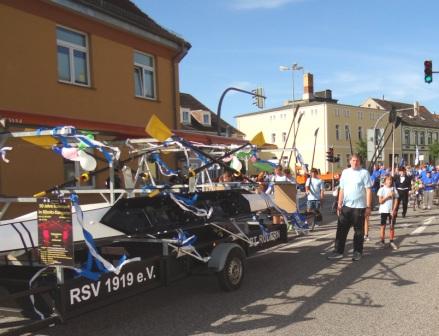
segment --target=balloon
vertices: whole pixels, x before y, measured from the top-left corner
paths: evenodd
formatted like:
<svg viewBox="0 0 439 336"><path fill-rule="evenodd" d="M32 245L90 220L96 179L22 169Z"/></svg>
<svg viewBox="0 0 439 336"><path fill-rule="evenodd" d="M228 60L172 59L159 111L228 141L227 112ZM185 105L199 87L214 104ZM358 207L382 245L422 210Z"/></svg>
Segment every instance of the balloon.
<svg viewBox="0 0 439 336"><path fill-rule="evenodd" d="M79 150L78 153L80 165L82 169L88 171L92 171L96 168L97 164L96 160L85 152L81 150Z"/></svg>
<svg viewBox="0 0 439 336"><path fill-rule="evenodd" d="M233 169L237 170L238 172L241 171L242 167L242 163L241 162L237 157L233 157L230 165Z"/></svg>
<svg viewBox="0 0 439 336"><path fill-rule="evenodd" d="M78 155L79 149L77 148L69 147L71 148L63 147L61 150L61 155L66 159L73 161L80 161L80 157Z"/></svg>

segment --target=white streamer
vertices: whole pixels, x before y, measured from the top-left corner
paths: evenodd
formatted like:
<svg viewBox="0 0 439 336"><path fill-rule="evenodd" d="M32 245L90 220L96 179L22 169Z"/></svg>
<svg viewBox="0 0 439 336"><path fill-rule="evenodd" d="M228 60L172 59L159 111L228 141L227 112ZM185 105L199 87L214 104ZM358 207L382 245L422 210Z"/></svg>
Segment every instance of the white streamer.
<svg viewBox="0 0 439 336"><path fill-rule="evenodd" d="M179 207L185 211L191 212L192 213L197 216L210 218L212 214L213 210L212 206L207 212L205 209L201 209L191 206L191 207L185 204L184 201L178 199L172 194L174 193L169 193L170 197Z"/></svg>

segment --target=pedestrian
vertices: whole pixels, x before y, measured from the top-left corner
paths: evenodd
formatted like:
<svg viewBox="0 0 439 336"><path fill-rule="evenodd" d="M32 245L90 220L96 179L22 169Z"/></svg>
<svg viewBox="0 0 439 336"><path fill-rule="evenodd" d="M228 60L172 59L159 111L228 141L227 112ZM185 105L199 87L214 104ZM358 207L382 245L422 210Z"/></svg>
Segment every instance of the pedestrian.
<svg viewBox="0 0 439 336"><path fill-rule="evenodd" d="M390 246L394 249L398 249L397 245L394 243L395 227L397 213L400 201L399 197L399 193L393 185L393 179L391 176L387 176L384 182L384 186L379 189L378 194L379 202L380 204L379 211L381 219L380 239L380 245L385 247L385 231L387 220L390 224L389 231Z"/></svg>
<svg viewBox="0 0 439 336"><path fill-rule="evenodd" d="M350 168L343 170L340 181L340 187L337 210L338 218L337 228L334 251L327 259L334 260L343 258L346 241L351 225L354 229L354 251L352 260L357 261L361 259L363 251L364 237L364 226L365 216L370 216L372 198L372 194L371 190L372 184L370 177L369 172L361 167L361 160L359 154L353 154L350 160Z"/></svg>
<svg viewBox="0 0 439 336"><path fill-rule="evenodd" d="M421 178L423 186L424 186L423 197L423 207L424 211L426 209L430 210L432 207L433 203L433 199L435 187L436 184L432 175L431 171L426 170L425 175L423 178Z"/></svg>
<svg viewBox="0 0 439 336"><path fill-rule="evenodd" d="M400 167L399 170L398 175L395 176L395 181L394 181L396 189L398 193L399 200L397 209L397 213L399 209L399 204L402 203L402 218L406 217L407 210L408 206L409 193L411 189L411 177L407 175L407 172L405 167Z"/></svg>
<svg viewBox="0 0 439 336"><path fill-rule="evenodd" d="M319 210L321 207L321 202L323 201L324 193L324 184L322 180L317 177L318 172L316 168L312 168L310 177L306 180L305 185L305 190L307 197L307 213L314 213L314 219L316 222L321 221L322 216Z"/></svg>

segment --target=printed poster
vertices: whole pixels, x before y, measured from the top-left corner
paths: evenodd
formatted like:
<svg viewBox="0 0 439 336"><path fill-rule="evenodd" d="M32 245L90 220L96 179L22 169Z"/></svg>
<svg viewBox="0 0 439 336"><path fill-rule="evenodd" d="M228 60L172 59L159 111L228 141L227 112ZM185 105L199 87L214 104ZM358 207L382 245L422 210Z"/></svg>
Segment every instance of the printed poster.
<svg viewBox="0 0 439 336"><path fill-rule="evenodd" d="M38 208L37 213L38 223L40 260L44 264L53 264L70 266L74 266L73 232L72 223L71 201L68 199L53 199L43 198L38 200Z"/></svg>

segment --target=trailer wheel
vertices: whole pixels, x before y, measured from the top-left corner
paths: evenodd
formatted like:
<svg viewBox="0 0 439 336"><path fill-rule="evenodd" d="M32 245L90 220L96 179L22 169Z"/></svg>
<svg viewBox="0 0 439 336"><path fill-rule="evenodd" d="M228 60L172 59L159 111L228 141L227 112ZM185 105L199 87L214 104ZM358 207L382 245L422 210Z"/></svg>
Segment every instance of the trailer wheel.
<svg viewBox="0 0 439 336"><path fill-rule="evenodd" d="M232 291L237 289L240 287L243 280L245 267L244 266L244 256L241 250L237 248L233 248L229 253L223 268L221 271L217 272L217 276L219 281L219 284L222 289L226 291Z"/></svg>

